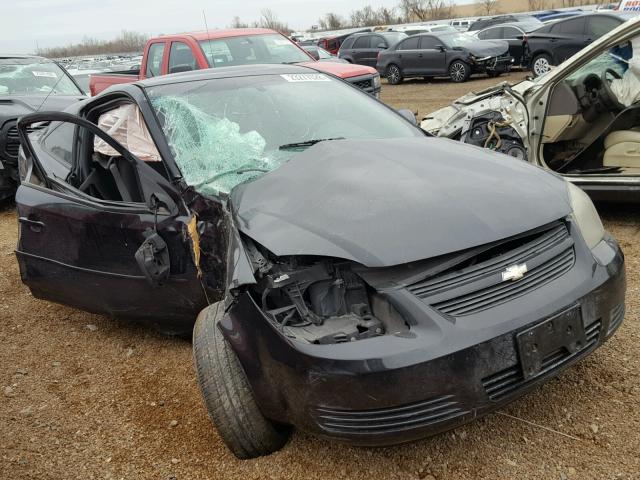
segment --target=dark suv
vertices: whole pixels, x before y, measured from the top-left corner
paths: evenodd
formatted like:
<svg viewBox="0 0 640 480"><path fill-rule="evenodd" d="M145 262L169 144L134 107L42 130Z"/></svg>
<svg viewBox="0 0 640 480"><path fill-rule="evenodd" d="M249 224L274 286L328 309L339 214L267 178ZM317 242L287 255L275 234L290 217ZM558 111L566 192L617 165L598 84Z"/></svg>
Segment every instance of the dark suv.
<svg viewBox="0 0 640 480"><path fill-rule="evenodd" d="M347 62L376 67L378 53L396 44L408 36L404 33L400 32L390 32L368 33L369 32L351 35L343 42L338 53L338 57L349 61Z"/></svg>

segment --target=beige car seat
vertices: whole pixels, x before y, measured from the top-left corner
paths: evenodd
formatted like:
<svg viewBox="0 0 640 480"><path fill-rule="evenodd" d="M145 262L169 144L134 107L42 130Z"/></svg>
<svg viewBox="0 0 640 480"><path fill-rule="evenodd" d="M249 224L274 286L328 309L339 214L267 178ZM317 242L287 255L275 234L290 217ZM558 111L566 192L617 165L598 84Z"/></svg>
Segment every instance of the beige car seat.
<svg viewBox="0 0 640 480"><path fill-rule="evenodd" d="M622 130L612 132L606 136L604 144L605 150L603 166L608 167L635 168L640 168L640 131L632 130Z"/></svg>

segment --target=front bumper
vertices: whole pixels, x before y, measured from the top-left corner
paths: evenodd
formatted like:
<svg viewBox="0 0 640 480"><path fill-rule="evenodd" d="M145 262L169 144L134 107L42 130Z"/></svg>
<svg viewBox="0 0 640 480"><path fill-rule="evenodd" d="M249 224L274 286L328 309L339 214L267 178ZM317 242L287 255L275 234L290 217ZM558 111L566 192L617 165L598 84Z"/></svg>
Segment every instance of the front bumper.
<svg viewBox="0 0 640 480"><path fill-rule="evenodd" d="M389 297L405 314L430 316L429 320L414 322L406 335L380 337L339 345L312 345L292 342L284 338L266 318L248 294L241 295L221 323L221 328L241 361L263 413L274 421L290 424L314 434L359 445L374 446L394 444L414 440L450 429L495 410L557 374L593 351L611 336L620 324L624 315L625 276L623 255L614 239L609 237L591 252L583 243L576 242L577 263L564 276L524 296L479 314L455 319L436 318L423 303L405 290L399 291ZM519 357L516 334L571 307L579 307L587 341L579 350L544 360L541 373L525 381Z"/></svg>
<svg viewBox="0 0 640 480"><path fill-rule="evenodd" d="M513 64L513 57L506 55L508 56L495 57L491 59L481 62L477 62L472 65L474 72L500 72L502 73L510 71Z"/></svg>

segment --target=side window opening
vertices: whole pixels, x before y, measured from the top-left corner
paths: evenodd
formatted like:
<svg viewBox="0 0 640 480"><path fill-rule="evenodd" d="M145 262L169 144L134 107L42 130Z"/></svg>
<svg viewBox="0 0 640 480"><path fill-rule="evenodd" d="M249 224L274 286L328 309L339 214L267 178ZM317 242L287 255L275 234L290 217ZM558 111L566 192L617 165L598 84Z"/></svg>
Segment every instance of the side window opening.
<svg viewBox="0 0 640 480"><path fill-rule="evenodd" d="M436 49L436 45L440 44L441 42L437 39L435 37L429 36L425 36L420 38L420 48L423 49L430 49L428 50Z"/></svg>
<svg viewBox="0 0 640 480"><path fill-rule="evenodd" d="M404 40L398 48L398 50L413 50L418 49L419 37L414 36Z"/></svg>
<svg viewBox="0 0 640 480"><path fill-rule="evenodd" d="M161 74L163 56L165 47L164 41L159 43L153 43L149 48L146 67L145 76L150 78Z"/></svg>
<svg viewBox="0 0 640 480"><path fill-rule="evenodd" d="M191 47L183 42L177 42L172 42L169 54L169 68L168 73L175 73L187 71L198 70L198 65L196 59L193 54Z"/></svg>
<svg viewBox="0 0 640 480"><path fill-rule="evenodd" d="M353 46L354 49L369 48L370 46L370 42L371 36L363 36L357 38Z"/></svg>
<svg viewBox="0 0 640 480"><path fill-rule="evenodd" d="M76 188L86 194L99 200L136 203L144 203L144 196L136 167L100 138L80 126L82 142L70 182ZM167 170L155 145L137 105L127 102L105 111L94 113L89 120L97 124L99 128L119 142L130 152L164 177L168 178Z"/></svg>

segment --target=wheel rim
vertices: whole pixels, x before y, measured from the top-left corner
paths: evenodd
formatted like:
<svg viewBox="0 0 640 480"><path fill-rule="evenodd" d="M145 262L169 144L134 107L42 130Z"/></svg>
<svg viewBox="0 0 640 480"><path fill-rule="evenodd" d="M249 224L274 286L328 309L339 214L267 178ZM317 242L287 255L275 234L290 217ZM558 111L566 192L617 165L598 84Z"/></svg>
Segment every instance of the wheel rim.
<svg viewBox="0 0 640 480"><path fill-rule="evenodd" d="M537 75L541 75L548 72L550 67L550 65L547 59L543 57L536 59L534 63L534 73Z"/></svg>
<svg viewBox="0 0 640 480"><path fill-rule="evenodd" d="M400 76L400 72L398 68L394 66L393 66L389 68L388 77L389 81L392 83L397 83L399 80Z"/></svg>
<svg viewBox="0 0 640 480"><path fill-rule="evenodd" d="M465 73L465 66L460 63L454 63L452 66L452 77L453 77L455 81L460 81L464 79Z"/></svg>

